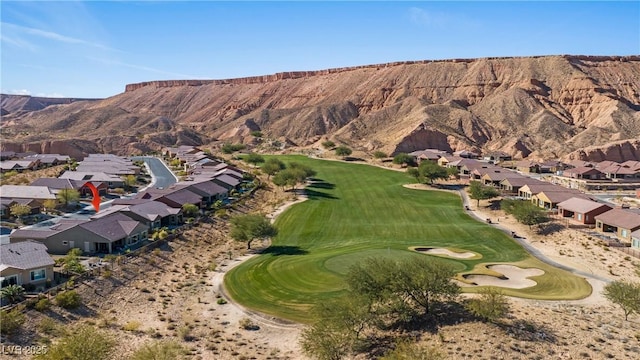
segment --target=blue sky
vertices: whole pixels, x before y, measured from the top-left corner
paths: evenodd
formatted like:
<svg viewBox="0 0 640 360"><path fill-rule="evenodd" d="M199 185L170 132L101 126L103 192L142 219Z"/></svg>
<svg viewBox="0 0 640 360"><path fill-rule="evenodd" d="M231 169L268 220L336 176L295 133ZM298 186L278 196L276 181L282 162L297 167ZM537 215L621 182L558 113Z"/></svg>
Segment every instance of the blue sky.
<svg viewBox="0 0 640 360"><path fill-rule="evenodd" d="M484 2L435 2L425 1L403 2L238 2L98 1L34 2L1 0L1 92L60 97L108 97L123 92L125 84L145 81L171 79L218 79L268 74L284 71L311 70L409 60L567 54L602 55L625 55L640 54L640 1L610 2Z"/></svg>

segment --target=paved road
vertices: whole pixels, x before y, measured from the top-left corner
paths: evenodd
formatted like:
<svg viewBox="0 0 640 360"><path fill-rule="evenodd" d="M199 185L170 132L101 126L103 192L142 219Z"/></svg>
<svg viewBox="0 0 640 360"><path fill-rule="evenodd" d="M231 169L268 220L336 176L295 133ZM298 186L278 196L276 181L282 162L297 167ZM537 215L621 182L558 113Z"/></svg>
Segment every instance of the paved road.
<svg viewBox="0 0 640 360"><path fill-rule="evenodd" d="M173 174L163 161L158 158L149 156L139 156L130 158L133 160L143 160L147 164L151 174L152 178L152 186L159 188L166 188L170 186L178 181L177 177Z"/></svg>
<svg viewBox="0 0 640 360"><path fill-rule="evenodd" d="M547 257L539 250L523 239L525 238L515 237L514 240L524 247L527 252L541 261L552 266L562 269L582 277L594 279L608 283L612 280L600 276L573 268L559 263ZM469 206L469 199L464 189L458 191L463 201L463 206ZM512 235L512 231L499 224L491 223L492 226L504 232L510 236ZM473 211L467 209L467 213L482 222L486 221L486 218L482 218Z"/></svg>

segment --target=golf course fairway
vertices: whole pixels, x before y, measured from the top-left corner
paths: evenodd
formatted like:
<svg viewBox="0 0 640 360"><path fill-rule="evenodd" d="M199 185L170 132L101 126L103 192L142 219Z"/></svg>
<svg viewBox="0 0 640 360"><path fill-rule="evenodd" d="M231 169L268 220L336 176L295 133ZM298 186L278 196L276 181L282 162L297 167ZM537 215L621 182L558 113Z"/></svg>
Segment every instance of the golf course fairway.
<svg viewBox="0 0 640 360"><path fill-rule="evenodd" d="M482 254L471 259L432 257L452 264L459 273L468 273L486 264L515 263L544 270L544 274L533 278L538 285L522 289L508 289L505 293L511 296L553 300L567 300L584 298L593 291L587 281L568 272L545 264L529 255L519 244L502 232L472 218L463 211L462 201L456 193L409 189L401 186L415 181L405 173L388 170L369 165L310 159L302 156L279 156L286 163L294 161L305 164L317 171L313 184L306 189L309 200L293 205L277 218L276 223L279 233L272 241L271 248L230 270L224 279L225 290L232 299L245 307L281 318L302 322L309 319L308 310L316 303L342 294L346 288L343 278L350 266L369 257L386 257L400 260L417 256L431 256L411 250L412 247L453 248ZM475 291L479 288L466 288L462 291Z"/></svg>

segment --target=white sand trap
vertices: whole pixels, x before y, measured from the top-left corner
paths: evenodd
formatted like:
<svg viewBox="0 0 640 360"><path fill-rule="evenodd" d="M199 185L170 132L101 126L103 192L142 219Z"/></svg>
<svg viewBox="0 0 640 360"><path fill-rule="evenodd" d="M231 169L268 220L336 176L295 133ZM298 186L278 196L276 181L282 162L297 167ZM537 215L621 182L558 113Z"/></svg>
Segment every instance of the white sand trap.
<svg viewBox="0 0 640 360"><path fill-rule="evenodd" d="M471 252L461 252L463 253L454 252L444 248L432 248L425 251L421 251L428 254L446 256L454 258L461 258L465 259L472 258L476 256L476 254ZM416 249L416 251L420 251L420 250Z"/></svg>
<svg viewBox="0 0 640 360"><path fill-rule="evenodd" d="M466 280L470 281L479 286L493 286L518 289L536 286L538 284L533 280L527 278L530 277L543 275L545 271L535 268L529 268L525 269L511 265L494 265L487 267L490 269L504 275L504 278L486 275L473 275L465 276Z"/></svg>

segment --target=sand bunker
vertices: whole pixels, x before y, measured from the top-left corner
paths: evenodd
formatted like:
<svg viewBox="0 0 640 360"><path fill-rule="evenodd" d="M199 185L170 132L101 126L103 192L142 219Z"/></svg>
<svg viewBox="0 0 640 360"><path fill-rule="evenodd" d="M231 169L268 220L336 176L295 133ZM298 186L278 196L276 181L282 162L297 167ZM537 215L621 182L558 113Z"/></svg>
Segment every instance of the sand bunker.
<svg viewBox="0 0 640 360"><path fill-rule="evenodd" d="M545 271L535 268L529 268L525 269L511 265L494 265L487 267L491 270L503 274L503 277L498 277L486 275L464 275L465 279L478 286L492 286L519 289L536 286L538 284L533 280L527 278L530 277L543 275Z"/></svg>
<svg viewBox="0 0 640 360"><path fill-rule="evenodd" d="M456 252L449 250L445 248L427 248L420 247L412 249L419 252L428 254L432 255L436 255L450 257L455 258L468 259L473 258L478 256L478 254L471 252Z"/></svg>

